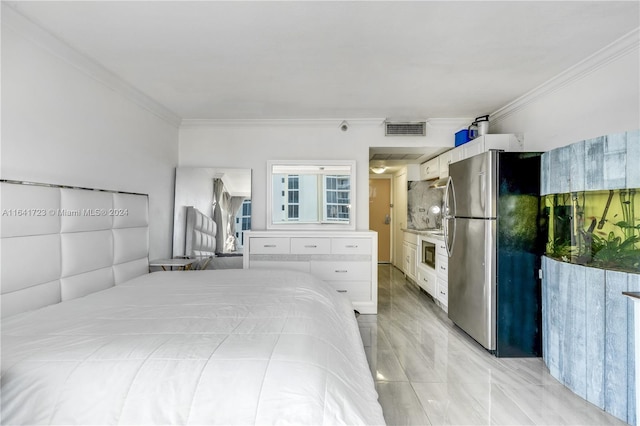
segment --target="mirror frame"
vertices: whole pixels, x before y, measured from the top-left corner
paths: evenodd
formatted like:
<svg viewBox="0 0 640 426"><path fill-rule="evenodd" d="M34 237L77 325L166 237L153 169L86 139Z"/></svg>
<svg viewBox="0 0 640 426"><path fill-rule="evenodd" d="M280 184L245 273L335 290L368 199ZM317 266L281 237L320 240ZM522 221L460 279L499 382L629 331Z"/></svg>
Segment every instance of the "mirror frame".
<svg viewBox="0 0 640 426"><path fill-rule="evenodd" d="M267 216L266 227L270 230L356 230L356 160L271 160L267 162L267 206L266 210ZM294 222L282 223L273 223L273 172L274 166L301 166L305 167L314 166L322 167L341 166L350 166L350 184L349 197L350 201L349 216L349 222L341 223L329 223L325 222L303 223Z"/></svg>

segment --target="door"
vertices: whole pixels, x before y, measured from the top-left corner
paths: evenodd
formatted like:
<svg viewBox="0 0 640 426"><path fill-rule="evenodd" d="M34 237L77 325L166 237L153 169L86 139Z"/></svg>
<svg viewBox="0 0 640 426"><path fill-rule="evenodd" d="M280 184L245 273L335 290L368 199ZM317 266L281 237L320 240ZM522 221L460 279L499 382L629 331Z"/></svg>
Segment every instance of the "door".
<svg viewBox="0 0 640 426"><path fill-rule="evenodd" d="M370 230L374 231L378 233L378 263L389 263L391 260L390 252L391 244L391 179L369 179L369 218Z"/></svg>
<svg viewBox="0 0 640 426"><path fill-rule="evenodd" d="M451 164L449 170L455 199L454 203L455 211L448 214L457 217L496 218L495 184L496 170L496 151L489 152Z"/></svg>
<svg viewBox="0 0 640 426"><path fill-rule="evenodd" d="M451 320L487 349L495 350L495 256L494 256L496 221L492 219L476 219L454 218L455 231L453 238L452 252L448 263L455 266L448 269L448 315Z"/></svg>

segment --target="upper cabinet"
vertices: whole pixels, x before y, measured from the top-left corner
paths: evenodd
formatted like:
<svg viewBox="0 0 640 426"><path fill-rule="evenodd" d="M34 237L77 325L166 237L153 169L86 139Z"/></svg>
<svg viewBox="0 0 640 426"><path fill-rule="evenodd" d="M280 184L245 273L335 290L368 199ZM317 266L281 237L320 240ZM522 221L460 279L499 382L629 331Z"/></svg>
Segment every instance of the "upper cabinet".
<svg viewBox="0 0 640 426"><path fill-rule="evenodd" d="M459 158L451 161L454 162L462 160L493 149L511 152L518 152L524 150L524 143L521 135L509 134L489 134L480 136L450 151L452 153L456 153Z"/></svg>
<svg viewBox="0 0 640 426"><path fill-rule="evenodd" d="M420 176L421 180L429 180L434 179L439 177L440 170L439 167L439 161L438 156L420 165Z"/></svg>
<svg viewBox="0 0 640 426"><path fill-rule="evenodd" d="M464 144L442 154L436 158L439 162L439 178L446 178L449 174L449 164L454 163L487 151L493 149L501 150L511 152L519 152L524 151L524 143L521 135L509 134L487 134L476 138L471 141Z"/></svg>
<svg viewBox="0 0 640 426"><path fill-rule="evenodd" d="M465 158L464 155L464 151L457 148L446 152L442 154L438 157L439 163L439 178L447 178L449 175L449 165Z"/></svg>
<svg viewBox="0 0 640 426"><path fill-rule="evenodd" d="M419 166L419 180L430 180L440 178L445 178L449 176L449 164L454 163L487 151L493 149L511 152L519 152L524 151L524 143L521 135L509 134L487 134L476 138L466 143L444 153L435 158L427 161ZM413 174L409 173L409 180L417 180L414 172Z"/></svg>
<svg viewBox="0 0 640 426"><path fill-rule="evenodd" d="M442 154L438 157L439 167L439 178L445 178L449 176L449 165L452 161L452 157L453 149Z"/></svg>
<svg viewBox="0 0 640 426"><path fill-rule="evenodd" d="M421 165L419 164L407 164L407 180L410 181L417 181L421 180Z"/></svg>

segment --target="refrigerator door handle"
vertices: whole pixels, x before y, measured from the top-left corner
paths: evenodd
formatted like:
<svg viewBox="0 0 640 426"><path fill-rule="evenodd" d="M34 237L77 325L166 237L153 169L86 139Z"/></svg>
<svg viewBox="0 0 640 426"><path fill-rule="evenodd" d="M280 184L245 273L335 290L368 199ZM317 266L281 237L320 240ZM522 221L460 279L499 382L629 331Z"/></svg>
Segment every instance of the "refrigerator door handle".
<svg viewBox="0 0 640 426"><path fill-rule="evenodd" d="M445 223L444 232L445 246L447 253L448 257L451 257L453 250L455 241L456 229L456 217L449 217ZM449 219L453 224L452 229L453 227L451 234L449 228Z"/></svg>
<svg viewBox="0 0 640 426"><path fill-rule="evenodd" d="M479 199L482 210L482 212L486 214L485 194L486 188L486 174L483 170L482 172L478 173L479 183L479 188L480 192L479 195Z"/></svg>
<svg viewBox="0 0 640 426"><path fill-rule="evenodd" d="M455 190L452 178L449 177L445 188L444 201L444 218L450 218L456 216L456 209Z"/></svg>
<svg viewBox="0 0 640 426"><path fill-rule="evenodd" d="M455 191L454 187L453 180L449 177L446 188L444 198L445 202L444 214L445 212L443 231L446 251L448 256L450 257L453 249L453 244L454 238L449 238L450 234L449 223L450 220L453 220L453 233L452 237L455 237L455 231L456 227L455 218L456 203L455 198ZM450 199L453 203L453 206L450 205ZM451 245L449 242L451 239Z"/></svg>

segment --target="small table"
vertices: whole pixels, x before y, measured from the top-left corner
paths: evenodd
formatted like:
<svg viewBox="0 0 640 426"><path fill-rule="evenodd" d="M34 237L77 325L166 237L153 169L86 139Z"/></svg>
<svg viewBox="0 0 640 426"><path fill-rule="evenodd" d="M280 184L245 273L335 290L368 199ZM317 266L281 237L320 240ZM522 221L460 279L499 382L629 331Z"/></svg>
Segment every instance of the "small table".
<svg viewBox="0 0 640 426"><path fill-rule="evenodd" d="M178 258L180 259L159 259L153 260L149 262L149 267L161 267L163 271L167 271L168 266L172 271L175 266L179 270L189 270L196 259Z"/></svg>

